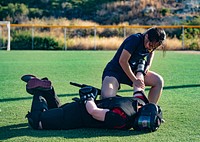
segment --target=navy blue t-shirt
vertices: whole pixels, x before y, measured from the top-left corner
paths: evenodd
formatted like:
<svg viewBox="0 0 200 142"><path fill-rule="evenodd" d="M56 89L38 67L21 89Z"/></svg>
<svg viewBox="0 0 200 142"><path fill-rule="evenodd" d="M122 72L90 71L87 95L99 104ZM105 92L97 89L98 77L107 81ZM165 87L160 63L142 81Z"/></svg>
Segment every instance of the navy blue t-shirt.
<svg viewBox="0 0 200 142"><path fill-rule="evenodd" d="M110 63L116 67L119 66L121 68L120 64L119 63L119 59L123 50L124 49L128 51L131 55L130 60L129 58L129 62L130 66L141 59L143 59L147 56L149 55L149 51L145 48L144 43L144 35L140 33L136 34L134 34L125 39L124 41L119 48L116 53L112 60L111 60L109 64L110 64Z"/></svg>
<svg viewBox="0 0 200 142"><path fill-rule="evenodd" d="M123 50L124 49L128 51L131 55L130 59L129 60L129 64L131 67L133 72L135 70L135 66L133 65L136 65L137 61L141 60L139 59L144 59L145 57L149 55L149 51L145 48L144 43L144 35L140 33L137 34L134 34L125 39L124 41L119 48L113 58L107 65L105 69L103 74L102 79L104 79L104 77L108 75L109 76L115 76L119 82L123 82L125 83L128 81L124 81L128 79L129 81L129 85L131 84L130 80L128 78L124 80L122 79L127 76L126 75L121 66L119 63L119 61L121 54Z"/></svg>

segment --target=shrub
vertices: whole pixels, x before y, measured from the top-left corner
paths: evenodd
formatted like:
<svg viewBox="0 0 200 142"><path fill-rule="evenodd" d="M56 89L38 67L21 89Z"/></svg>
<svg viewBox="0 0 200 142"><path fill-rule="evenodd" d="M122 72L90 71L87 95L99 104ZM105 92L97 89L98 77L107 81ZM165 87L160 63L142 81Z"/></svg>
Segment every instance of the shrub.
<svg viewBox="0 0 200 142"><path fill-rule="evenodd" d="M192 50L200 50L200 47L197 42L194 42L190 44L189 48Z"/></svg>
<svg viewBox="0 0 200 142"><path fill-rule="evenodd" d="M30 8L29 11L29 15L27 15L31 18L38 17L38 18L42 18L43 14L43 11L41 9L35 8Z"/></svg>
<svg viewBox="0 0 200 142"><path fill-rule="evenodd" d="M168 8L162 8L160 11L160 13L163 15L161 16L165 16L170 13L170 9Z"/></svg>
<svg viewBox="0 0 200 142"><path fill-rule="evenodd" d="M15 49L22 50L28 50L32 49L32 43L31 45L32 39L32 37L26 33L22 34L23 33L15 33L12 38L11 43L11 50L17 50Z"/></svg>
<svg viewBox="0 0 200 142"><path fill-rule="evenodd" d="M7 45L7 41L5 39L1 38L0 39L0 50L5 50Z"/></svg>
<svg viewBox="0 0 200 142"><path fill-rule="evenodd" d="M37 50L46 50L59 49L59 45L58 40L57 42L54 38L50 37L45 37L35 36L33 40L32 37L29 33L25 32L21 32L19 33L15 33L12 39L11 44L11 50L32 50L30 49Z"/></svg>

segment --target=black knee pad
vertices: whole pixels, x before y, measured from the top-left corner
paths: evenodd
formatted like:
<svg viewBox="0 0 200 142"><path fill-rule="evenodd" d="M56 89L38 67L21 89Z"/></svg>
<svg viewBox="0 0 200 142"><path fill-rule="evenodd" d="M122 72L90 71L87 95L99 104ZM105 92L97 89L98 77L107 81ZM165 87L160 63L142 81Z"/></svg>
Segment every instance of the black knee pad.
<svg viewBox="0 0 200 142"><path fill-rule="evenodd" d="M61 108L57 108L53 109L46 111L42 113L40 119L42 124L42 128L44 129L51 130L58 130L63 129L64 123L63 109Z"/></svg>
<svg viewBox="0 0 200 142"><path fill-rule="evenodd" d="M37 129L35 130L40 129L42 128L39 126L40 117L42 112L40 111L36 111L32 112L27 112L29 113L25 116L28 120L29 125L34 129Z"/></svg>

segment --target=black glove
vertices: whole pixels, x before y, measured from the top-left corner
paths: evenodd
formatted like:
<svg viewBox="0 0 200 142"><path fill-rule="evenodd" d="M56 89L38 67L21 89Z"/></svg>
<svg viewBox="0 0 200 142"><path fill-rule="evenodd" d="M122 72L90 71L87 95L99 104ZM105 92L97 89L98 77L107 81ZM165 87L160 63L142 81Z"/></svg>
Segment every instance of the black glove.
<svg viewBox="0 0 200 142"><path fill-rule="evenodd" d="M79 90L80 100L85 103L89 100L94 99L95 100L98 94L98 90L95 88L91 86L88 86L84 87Z"/></svg>

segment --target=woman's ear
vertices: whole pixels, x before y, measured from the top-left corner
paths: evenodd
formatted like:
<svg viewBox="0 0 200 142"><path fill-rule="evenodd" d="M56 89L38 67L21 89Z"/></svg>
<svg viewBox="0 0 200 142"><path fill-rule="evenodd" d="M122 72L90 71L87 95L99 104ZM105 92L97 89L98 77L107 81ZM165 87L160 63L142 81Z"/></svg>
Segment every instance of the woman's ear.
<svg viewBox="0 0 200 142"><path fill-rule="evenodd" d="M148 39L148 34L145 34L145 38Z"/></svg>
<svg viewBox="0 0 200 142"><path fill-rule="evenodd" d="M145 42L145 44L149 41L148 38L148 34L145 34L144 44Z"/></svg>

